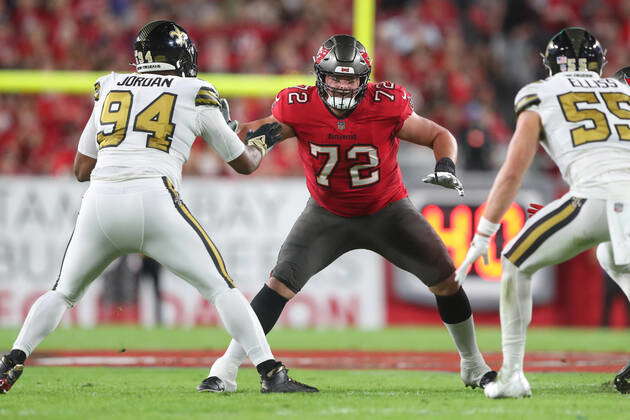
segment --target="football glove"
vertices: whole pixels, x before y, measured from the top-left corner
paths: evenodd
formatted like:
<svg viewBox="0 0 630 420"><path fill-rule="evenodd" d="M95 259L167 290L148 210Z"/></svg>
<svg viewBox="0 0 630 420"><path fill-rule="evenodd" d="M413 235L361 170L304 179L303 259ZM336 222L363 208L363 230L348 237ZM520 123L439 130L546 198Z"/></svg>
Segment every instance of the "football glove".
<svg viewBox="0 0 630 420"><path fill-rule="evenodd" d="M458 192L459 196L464 196L464 189L462 184L455 174L455 163L449 158L441 158L436 164L434 172L429 174L422 179L423 182L438 185L447 188L454 189Z"/></svg>
<svg viewBox="0 0 630 420"><path fill-rule="evenodd" d="M261 126L255 131L249 131L246 136L245 140L248 145L258 148L261 152L263 156L278 142L282 140L281 133L281 125L275 122L273 123L268 123Z"/></svg>
<svg viewBox="0 0 630 420"><path fill-rule="evenodd" d="M235 132L237 132L239 125L238 121L236 120L231 120L230 117L230 112L229 105L228 101L224 98L219 99L219 109L229 127Z"/></svg>
<svg viewBox="0 0 630 420"><path fill-rule="evenodd" d="M483 258L485 264L488 264L488 258L487 251L491 237L498 231L500 224L493 223L483 217L482 217L479 222L477 229L463 263L456 271L456 281L461 284L465 279L470 267L479 257Z"/></svg>

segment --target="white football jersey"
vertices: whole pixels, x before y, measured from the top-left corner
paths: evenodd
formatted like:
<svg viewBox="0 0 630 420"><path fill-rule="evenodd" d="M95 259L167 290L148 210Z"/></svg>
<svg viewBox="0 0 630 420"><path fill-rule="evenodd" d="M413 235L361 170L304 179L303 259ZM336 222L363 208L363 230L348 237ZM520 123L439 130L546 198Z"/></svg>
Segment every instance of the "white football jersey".
<svg viewBox="0 0 630 420"><path fill-rule="evenodd" d="M563 177L575 194L583 197L607 199L616 198L630 198L630 87L612 78L601 78L596 72L560 72L544 80L526 85L518 93L515 99L515 111L517 115L524 110L535 111L540 115L543 127L541 142L546 151L559 168Z"/></svg>
<svg viewBox="0 0 630 420"><path fill-rule="evenodd" d="M95 85L95 103L93 111L80 140L78 151L83 154L98 159L91 176L92 180L121 181L131 179L168 176L177 188L181 181L182 166L188 159L191 147L196 137L201 135L227 163L239 156L244 150L244 145L226 124L218 107L219 94L211 84L200 79L142 73L111 73L98 79Z"/></svg>

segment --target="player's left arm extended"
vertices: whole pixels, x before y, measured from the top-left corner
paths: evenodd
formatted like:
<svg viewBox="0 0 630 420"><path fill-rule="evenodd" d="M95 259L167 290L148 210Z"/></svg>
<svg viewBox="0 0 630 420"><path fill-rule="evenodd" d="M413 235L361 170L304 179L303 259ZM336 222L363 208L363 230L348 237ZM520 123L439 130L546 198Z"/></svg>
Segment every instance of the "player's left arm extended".
<svg viewBox="0 0 630 420"><path fill-rule="evenodd" d="M501 220L515 198L522 182L523 177L533 160L538 148L538 143L541 131L541 120L539 114L533 111L524 111L518 117L515 131L509 145L506 159L496 177L487 199L484 214L481 218L463 264L457 269L456 280L462 282L465 278L469 268L480 256L487 260L487 249L491 237L499 229Z"/></svg>
<svg viewBox="0 0 630 420"><path fill-rule="evenodd" d="M432 121L422 117L412 112L396 135L401 139L416 144L432 148L436 161L435 171L423 178L423 182L430 183L457 190L461 197L464 193L463 187L455 173L455 164L457 157L457 143L455 138L447 129Z"/></svg>

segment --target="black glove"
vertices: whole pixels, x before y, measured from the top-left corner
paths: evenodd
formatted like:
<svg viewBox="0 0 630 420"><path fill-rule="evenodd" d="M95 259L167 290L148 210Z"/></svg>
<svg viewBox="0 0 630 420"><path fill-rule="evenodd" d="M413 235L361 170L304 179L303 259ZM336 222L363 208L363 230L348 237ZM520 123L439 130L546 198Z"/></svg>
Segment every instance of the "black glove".
<svg viewBox="0 0 630 420"><path fill-rule="evenodd" d="M235 132L239 129L238 128L239 124L237 120L231 120L230 117L230 112L229 105L228 101L224 98L219 99L219 108L226 122L231 129Z"/></svg>
<svg viewBox="0 0 630 420"><path fill-rule="evenodd" d="M273 122L275 123L268 123L261 126L255 131L249 131L246 136L245 140L248 145L256 147L260 150L263 156L278 142L282 140L281 131L281 127L279 123Z"/></svg>
<svg viewBox="0 0 630 420"><path fill-rule="evenodd" d="M464 195L464 191L462 183L455 175L455 163L449 158L441 158L436 164L434 172L429 174L423 178L423 182L442 186L446 188L455 189L461 197Z"/></svg>

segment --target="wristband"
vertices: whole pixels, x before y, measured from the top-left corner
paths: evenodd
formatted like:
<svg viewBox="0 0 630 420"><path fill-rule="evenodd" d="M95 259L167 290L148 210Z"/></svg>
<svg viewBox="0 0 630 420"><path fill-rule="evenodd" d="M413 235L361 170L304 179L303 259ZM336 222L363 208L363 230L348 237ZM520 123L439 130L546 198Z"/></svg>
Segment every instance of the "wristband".
<svg viewBox="0 0 630 420"><path fill-rule="evenodd" d="M481 234L489 237L493 235L497 232L501 225L500 223L493 223L489 221L489 220L482 216L479 221L477 227L477 232Z"/></svg>
<svg viewBox="0 0 630 420"><path fill-rule="evenodd" d="M454 161L448 157L444 157L446 158L441 158L436 164L435 168L435 172L446 172L450 173L454 176L456 174Z"/></svg>

